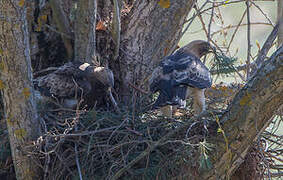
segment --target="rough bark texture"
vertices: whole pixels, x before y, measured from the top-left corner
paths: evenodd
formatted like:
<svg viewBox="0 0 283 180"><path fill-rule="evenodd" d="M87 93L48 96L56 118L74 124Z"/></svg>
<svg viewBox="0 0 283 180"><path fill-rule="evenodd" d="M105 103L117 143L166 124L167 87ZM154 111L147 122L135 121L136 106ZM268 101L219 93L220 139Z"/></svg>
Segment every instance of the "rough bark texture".
<svg viewBox="0 0 283 180"><path fill-rule="evenodd" d="M68 20L64 13L62 7L61 9L61 5L60 1L56 0L50 0L50 5L52 9L54 19L56 23L57 29L58 27L59 32L62 32L61 37L65 46L67 52L68 58L72 59L73 55L73 48L72 43L70 37L72 37L70 29L69 21Z"/></svg>
<svg viewBox="0 0 283 180"><path fill-rule="evenodd" d="M125 96L124 100L129 100L131 95L131 88L128 83L130 83L136 86L141 87L146 84L146 81L155 65L165 56L171 53L175 48L181 36L182 28L185 20L188 14L195 2L195 0L181 0L179 1L165 1L171 3L163 4L159 2L166 2L164 1L135 1L130 14L125 20L127 22L122 22L122 30L120 54L119 65L113 65L116 77L119 81L118 88L120 95ZM117 62L111 62L114 64Z"/></svg>
<svg viewBox="0 0 283 180"><path fill-rule="evenodd" d="M39 179L39 168L24 151L25 145L35 139L39 134L39 125L33 91L31 67L30 57L29 40L28 25L26 17L27 10L26 5L28 3L23 4L23 1L12 0L6 1L0 1L0 11L1 15L0 24L0 45L1 67L1 85L5 110L5 117L7 124L14 165L16 173L17 179Z"/></svg>
<svg viewBox="0 0 283 180"><path fill-rule="evenodd" d="M211 158L215 167L208 172L203 174L202 178L207 179L216 179L218 178L223 179L232 175L238 166L242 163L247 152L260 132L266 128L273 114L283 103L283 56L275 58L265 62L261 68L258 71L255 77L250 80L247 84L236 96L227 111L227 113L222 116L221 121L223 124L223 129L228 141L228 148L227 150L222 134L212 141L217 144L217 149L211 153ZM282 46L281 51L282 53Z"/></svg>
<svg viewBox="0 0 283 180"><path fill-rule="evenodd" d="M96 0L80 0L78 3L78 7L76 16L75 25L75 60L83 61L86 62L90 63L94 62L96 58L94 57L96 56L95 49L96 48L95 43L96 20L97 4Z"/></svg>
<svg viewBox="0 0 283 180"><path fill-rule="evenodd" d="M278 5L277 18L278 22L280 22L278 37L278 48L283 42L283 2L282 0L278 0Z"/></svg>

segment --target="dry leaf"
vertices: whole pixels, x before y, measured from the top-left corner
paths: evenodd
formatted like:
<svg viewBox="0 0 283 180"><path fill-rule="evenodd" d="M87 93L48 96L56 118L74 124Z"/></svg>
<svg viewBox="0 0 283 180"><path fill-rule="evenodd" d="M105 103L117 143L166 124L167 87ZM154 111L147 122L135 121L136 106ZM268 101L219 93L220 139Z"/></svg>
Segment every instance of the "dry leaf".
<svg viewBox="0 0 283 180"><path fill-rule="evenodd" d="M47 15L42 15L41 17L42 21L46 23L47 21Z"/></svg>
<svg viewBox="0 0 283 180"><path fill-rule="evenodd" d="M105 31L106 30L106 26L104 25L103 21L99 21L96 26L96 30L101 30Z"/></svg>
<svg viewBox="0 0 283 180"><path fill-rule="evenodd" d="M0 80L0 90L4 89L5 87L5 86L2 80Z"/></svg>
<svg viewBox="0 0 283 180"><path fill-rule="evenodd" d="M25 98L30 98L28 97L32 94L31 93L29 88L24 88L22 92L22 94L23 94Z"/></svg>
<svg viewBox="0 0 283 180"><path fill-rule="evenodd" d="M256 39L256 44L258 48L259 51L261 48L259 43Z"/></svg>
<svg viewBox="0 0 283 180"><path fill-rule="evenodd" d="M20 7L23 7L25 2L25 0L20 0L18 4Z"/></svg>
<svg viewBox="0 0 283 180"><path fill-rule="evenodd" d="M158 4L163 8L169 8L170 6L170 0L159 0Z"/></svg>

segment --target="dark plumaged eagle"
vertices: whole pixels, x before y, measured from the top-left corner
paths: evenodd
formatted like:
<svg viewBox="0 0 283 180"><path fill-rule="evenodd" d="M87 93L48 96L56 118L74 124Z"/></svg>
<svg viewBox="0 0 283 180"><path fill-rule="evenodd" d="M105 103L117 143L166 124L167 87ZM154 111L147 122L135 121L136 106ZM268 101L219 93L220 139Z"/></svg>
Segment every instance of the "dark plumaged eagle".
<svg viewBox="0 0 283 180"><path fill-rule="evenodd" d="M87 63L77 62L70 62L56 69L56 70L46 75L38 77L34 80L35 89L39 91L42 96L58 100L61 105L66 108L71 108L73 109L77 107L79 101L83 100L82 103L91 107L98 102L105 103L101 100L107 96L108 96L114 105L116 105L115 100L112 95L111 90L114 86L114 80L112 71L110 69L103 67L98 67L91 65Z"/></svg>
<svg viewBox="0 0 283 180"><path fill-rule="evenodd" d="M160 108L164 115L172 118L172 105L176 105L180 107L186 106L186 102L187 96L191 94L194 100L193 107L196 114L198 115L205 110L205 97L204 92L205 88L209 88L212 84L211 75L208 69L200 60L201 57L212 51L212 47L207 41L197 40L192 42L181 48L171 55L164 58L160 63L158 67L154 69L150 81L150 89L152 93L159 92L158 98L154 104L152 109Z"/></svg>

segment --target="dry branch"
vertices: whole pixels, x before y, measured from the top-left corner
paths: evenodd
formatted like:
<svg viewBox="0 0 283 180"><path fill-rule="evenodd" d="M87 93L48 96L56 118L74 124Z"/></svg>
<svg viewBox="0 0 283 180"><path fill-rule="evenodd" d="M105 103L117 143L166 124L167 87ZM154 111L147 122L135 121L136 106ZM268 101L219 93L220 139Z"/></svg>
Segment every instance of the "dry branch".
<svg viewBox="0 0 283 180"><path fill-rule="evenodd" d="M203 175L204 179L212 179L219 175L222 178L230 176L243 160L236 154L240 154L243 158L255 139L269 123L270 119L274 113L283 103L283 68L282 59L279 55L283 50L283 45L273 55L270 60L265 62L261 68L259 69L254 77L250 79L246 86L237 94L227 111L221 118L225 133L228 137L229 147L235 149L238 153L227 152L222 147L226 145L218 141L222 138L218 136L217 147L217 152L213 152L214 165L214 169Z"/></svg>
<svg viewBox="0 0 283 180"><path fill-rule="evenodd" d="M259 53L259 54L257 58L254 62L256 66L253 68L252 73L253 74L256 70L260 68L260 67L263 63L270 48L272 47L273 43L277 36L279 28L279 23L277 23L270 34L269 35L262 48Z"/></svg>

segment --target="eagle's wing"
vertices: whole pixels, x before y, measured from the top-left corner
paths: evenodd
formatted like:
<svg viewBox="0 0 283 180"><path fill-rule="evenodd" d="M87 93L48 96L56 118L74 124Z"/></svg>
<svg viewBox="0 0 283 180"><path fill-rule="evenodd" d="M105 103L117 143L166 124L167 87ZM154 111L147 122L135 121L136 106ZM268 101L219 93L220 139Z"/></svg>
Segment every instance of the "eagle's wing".
<svg viewBox="0 0 283 180"><path fill-rule="evenodd" d="M186 98L187 86L203 89L211 86L212 82L210 73L206 66L194 55L176 51L176 53L163 59L158 67L154 71L150 80L150 88L152 92L160 91L160 94L158 98L153 107L159 107L167 105L177 105L184 106L184 102Z"/></svg>
<svg viewBox="0 0 283 180"><path fill-rule="evenodd" d="M76 96L77 94L78 98L83 92L84 95L88 94L91 90L91 86L84 75L84 72L79 69L71 63L68 63L63 66L59 67L56 71L47 75L39 77L34 80L34 85L36 90L38 90L45 96L50 96L48 97L54 96L60 98L71 98Z"/></svg>
<svg viewBox="0 0 283 180"><path fill-rule="evenodd" d="M67 63L62 66L58 67L58 69L53 73L56 74L61 75L68 76L79 77L77 78L85 76L85 69L89 66L91 65L87 63L80 63L82 62L74 61L76 62L71 62Z"/></svg>
<svg viewBox="0 0 283 180"><path fill-rule="evenodd" d="M164 75L168 74L173 81L175 87L176 86L183 85L197 88L202 89L210 87L212 83L211 76L211 75L208 69L200 60L200 59L193 55L184 53L177 52L171 56L170 56L164 60L161 64L163 71Z"/></svg>

